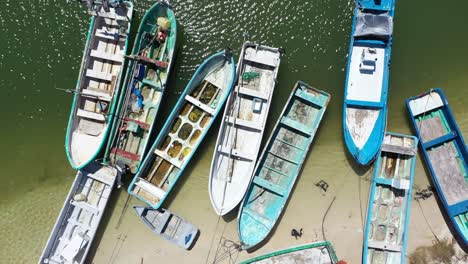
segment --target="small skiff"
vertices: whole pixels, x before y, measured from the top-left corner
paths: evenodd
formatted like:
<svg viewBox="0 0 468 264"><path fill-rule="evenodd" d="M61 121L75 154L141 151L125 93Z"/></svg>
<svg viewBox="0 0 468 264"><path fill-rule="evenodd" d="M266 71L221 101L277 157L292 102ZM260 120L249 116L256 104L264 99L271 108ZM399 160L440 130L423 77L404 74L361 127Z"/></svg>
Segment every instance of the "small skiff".
<svg viewBox="0 0 468 264"><path fill-rule="evenodd" d="M447 214L456 230L458 234L454 234L464 242L464 246L468 246L468 178L467 174L468 168L468 150L462 134L459 129L442 89L435 89L415 97L409 98L406 103L409 111L411 120L419 140L421 150L432 177L432 181L436 188L438 194Z"/></svg>
<svg viewBox="0 0 468 264"><path fill-rule="evenodd" d="M115 118L105 157L110 157L111 164L127 165L132 173L136 173L139 166L149 146L149 140L153 134L155 121L166 89L169 75L173 66L176 43L177 25L173 9L165 0L154 4L145 14L140 24L133 50L129 61L124 87L119 99L119 118Z"/></svg>
<svg viewBox="0 0 468 264"><path fill-rule="evenodd" d="M363 252L363 264L379 263L394 264L405 263L406 259L406 249L408 233L408 227L410 216L410 208L415 165L416 161L417 147L418 141L416 137L390 133L386 133L380 154L377 159L372 183L370 191L364 239Z"/></svg>
<svg viewBox="0 0 468 264"><path fill-rule="evenodd" d="M191 249L199 233L199 229L190 223L178 216L165 209L160 208L158 209L154 209L150 207L134 206L134 209L142 221L155 233L165 239L187 250Z"/></svg>
<svg viewBox="0 0 468 264"><path fill-rule="evenodd" d="M278 221L290 195L311 146L313 140L330 99L330 95L324 92L311 87L302 82L298 82L295 86L271 135L256 166L255 172L239 211L238 218L238 232L243 249L248 249L257 245L266 239Z"/></svg>
<svg viewBox="0 0 468 264"><path fill-rule="evenodd" d="M100 152L106 145L109 132L113 122L122 81L124 74L124 56L126 52L130 33L131 22L133 14L133 5L131 1L124 1L116 7L110 7L109 12L104 12L104 7L99 7L102 12L94 12L91 21L80 71L68 124L65 147L69 162L74 169L81 169L96 159Z"/></svg>
<svg viewBox="0 0 468 264"><path fill-rule="evenodd" d="M197 70L176 104L136 175L128 188L128 192L155 209L159 208L169 194L197 149L221 109L235 82L235 64L231 52L228 50L220 52L208 58Z"/></svg>
<svg viewBox="0 0 468 264"><path fill-rule="evenodd" d="M274 90L280 62L281 49L268 47L246 42L242 48L237 68L238 78L237 85L229 97L224 112L211 166L209 181L209 195L213 208L218 215L225 215L239 204L246 192L256 164Z"/></svg>
<svg viewBox="0 0 468 264"><path fill-rule="evenodd" d="M264 255L258 256L248 260L242 262L239 264L289 264L294 263L327 264L335 264L339 261L331 243L329 242L316 242L312 243L298 246L269 253Z"/></svg>
<svg viewBox="0 0 468 264"><path fill-rule="evenodd" d="M77 174L47 243L39 261L40 264L46 263L51 264L70 264L85 263L86 257L90 248L102 218L112 191L119 173L116 169L93 162L86 167L78 171Z"/></svg>
<svg viewBox="0 0 468 264"><path fill-rule="evenodd" d="M357 5L354 12L353 26L348 55L348 62L345 87L343 118L343 130L346 146L353 157L360 165L368 165L374 160L381 147L385 132L387 113L387 101L390 59L392 43L393 20L395 1L391 0L374 1L370 0L357 0Z"/></svg>

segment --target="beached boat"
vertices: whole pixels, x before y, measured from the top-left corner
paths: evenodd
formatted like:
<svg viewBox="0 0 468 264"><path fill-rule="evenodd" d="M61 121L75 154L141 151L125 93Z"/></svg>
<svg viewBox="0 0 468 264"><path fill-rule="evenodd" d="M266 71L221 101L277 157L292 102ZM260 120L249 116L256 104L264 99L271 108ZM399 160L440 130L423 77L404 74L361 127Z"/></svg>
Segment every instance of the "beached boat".
<svg viewBox="0 0 468 264"><path fill-rule="evenodd" d="M436 187L437 193L456 231L459 238L464 242L464 246L468 246L468 178L467 174L468 168L468 150L463 137L461 133L443 92L441 89L435 89L415 97L409 98L406 103L409 111L411 120L417 135L419 139L420 145L426 164L430 171L433 183Z"/></svg>
<svg viewBox="0 0 468 264"><path fill-rule="evenodd" d="M105 12L103 7L99 7L102 12L93 12L94 15L91 20L77 84L70 114L66 136L66 151L69 162L74 169L80 169L96 159L101 150L105 147L110 128L112 124L124 72L124 56L127 49L133 12L133 4L129 1L124 1L116 7L110 7L109 12Z"/></svg>
<svg viewBox="0 0 468 264"><path fill-rule="evenodd" d="M317 242L298 246L269 253L264 255L258 256L248 260L242 262L239 264L284 264L297 263L326 264L334 264L338 262L338 259L334 250L330 242L324 241L326 242Z"/></svg>
<svg viewBox="0 0 468 264"><path fill-rule="evenodd" d="M302 82L297 82L279 118L256 166L254 176L249 186L245 197L242 202L238 217L238 228L239 236L243 249L248 249L265 240L277 222L286 204L309 150L330 99L330 95L324 92L311 87Z"/></svg>
<svg viewBox="0 0 468 264"><path fill-rule="evenodd" d="M188 250L192 247L199 233L199 229L184 219L176 215L165 209L160 208L158 209L154 209L150 207L134 206L134 209L142 221L155 233L165 239L179 246Z"/></svg>
<svg viewBox="0 0 468 264"><path fill-rule="evenodd" d="M230 95L225 108L211 166L209 181L209 194L212 205L217 215L225 215L239 204L244 196L252 176L259 153L261 143L279 68L280 62L281 49L268 47L246 42L243 46L237 68L238 78L236 87Z"/></svg>
<svg viewBox="0 0 468 264"><path fill-rule="evenodd" d="M146 12L140 24L132 54L126 58L130 58L127 68L127 72L123 90L119 98L118 113L119 118L115 118L113 127L110 135L105 157L110 157L111 164L127 165L132 173L136 172L149 146L149 138L153 135L155 122L166 87L169 75L173 66L176 43L177 25L174 13L170 5L165 0L155 4Z"/></svg>
<svg viewBox="0 0 468 264"><path fill-rule="evenodd" d="M346 146L353 157L359 164L366 165L373 161L381 147L385 132L387 115L387 101L390 59L392 43L393 20L395 0L357 0L357 5L354 12L353 25L348 56L348 63L346 77L343 116L343 129Z"/></svg>
<svg viewBox="0 0 468 264"><path fill-rule="evenodd" d="M152 147L128 188L128 192L155 209L159 208L178 180L214 121L235 83L235 64L231 52L227 49L208 58L199 67L185 89L156 139Z"/></svg>
<svg viewBox="0 0 468 264"><path fill-rule="evenodd" d="M116 180L118 171L116 169L93 162L78 172L67 197L47 243L39 261L40 264L46 263L51 264L70 264L85 263L86 257L96 233Z"/></svg>
<svg viewBox="0 0 468 264"><path fill-rule="evenodd" d="M376 162L375 169L370 191L364 239L363 252L363 263L381 263L392 264L405 263L406 259L406 249L408 233L408 227L410 215L410 206L412 195L412 189L416 159L418 141L416 137L390 133L386 133L381 150Z"/></svg>

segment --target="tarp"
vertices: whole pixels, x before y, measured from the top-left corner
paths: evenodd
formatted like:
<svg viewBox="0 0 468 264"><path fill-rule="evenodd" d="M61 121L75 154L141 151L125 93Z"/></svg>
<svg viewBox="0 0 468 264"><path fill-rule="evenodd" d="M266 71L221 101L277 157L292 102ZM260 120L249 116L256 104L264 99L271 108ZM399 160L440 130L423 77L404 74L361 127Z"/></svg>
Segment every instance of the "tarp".
<svg viewBox="0 0 468 264"><path fill-rule="evenodd" d="M355 31L354 35L355 37L360 36L372 35L387 36L392 34L393 30L393 17L389 16L388 13L378 14L378 15L366 13L362 13L361 11L358 11Z"/></svg>

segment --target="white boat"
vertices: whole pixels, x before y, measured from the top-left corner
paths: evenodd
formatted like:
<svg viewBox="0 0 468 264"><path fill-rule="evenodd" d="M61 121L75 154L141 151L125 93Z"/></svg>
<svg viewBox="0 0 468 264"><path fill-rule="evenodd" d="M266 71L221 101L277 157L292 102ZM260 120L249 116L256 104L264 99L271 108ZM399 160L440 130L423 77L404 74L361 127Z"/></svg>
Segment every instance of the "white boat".
<svg viewBox="0 0 468 264"><path fill-rule="evenodd" d="M259 153L261 143L279 68L282 49L269 47L247 42L245 42L241 52L237 69L238 78L236 86L228 98L216 144L209 177L209 194L212 205L218 215L224 215L236 207L242 200L251 179Z"/></svg>
<svg viewBox="0 0 468 264"><path fill-rule="evenodd" d="M40 264L46 263L51 264L77 264L85 263L86 257L97 230L116 180L118 171L114 168L94 162L83 169L78 171L75 179L43 252L39 260Z"/></svg>

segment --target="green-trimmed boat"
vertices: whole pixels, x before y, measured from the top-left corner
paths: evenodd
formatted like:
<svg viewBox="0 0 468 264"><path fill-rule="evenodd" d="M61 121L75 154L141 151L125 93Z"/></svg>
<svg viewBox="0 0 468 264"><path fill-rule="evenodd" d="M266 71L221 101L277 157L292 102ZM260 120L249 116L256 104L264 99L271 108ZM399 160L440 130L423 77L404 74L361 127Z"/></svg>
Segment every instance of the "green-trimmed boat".
<svg viewBox="0 0 468 264"><path fill-rule="evenodd" d="M159 1L147 10L139 26L132 53L128 58L130 59L122 92L120 96L118 108L120 112L114 122L105 156L111 163L129 166L131 173L136 173L148 147L149 139L154 131L154 125L167 84L170 72L173 67L176 44L177 25L175 16L171 6L167 1Z"/></svg>
<svg viewBox="0 0 468 264"><path fill-rule="evenodd" d="M72 109L70 114L66 136L66 151L69 162L74 169L81 169L96 159L98 155L106 143L115 112L124 73L124 56L127 50L133 12L133 3L129 1L120 1L107 8L99 7L90 11L93 16L90 23L79 76L74 94Z"/></svg>
<svg viewBox="0 0 468 264"><path fill-rule="evenodd" d="M302 245L269 253L264 255L258 256L248 260L242 262L239 264L250 264L254 263L259 264L278 264L301 263L310 263L333 264L338 262L338 259L331 243L327 241L319 242Z"/></svg>

